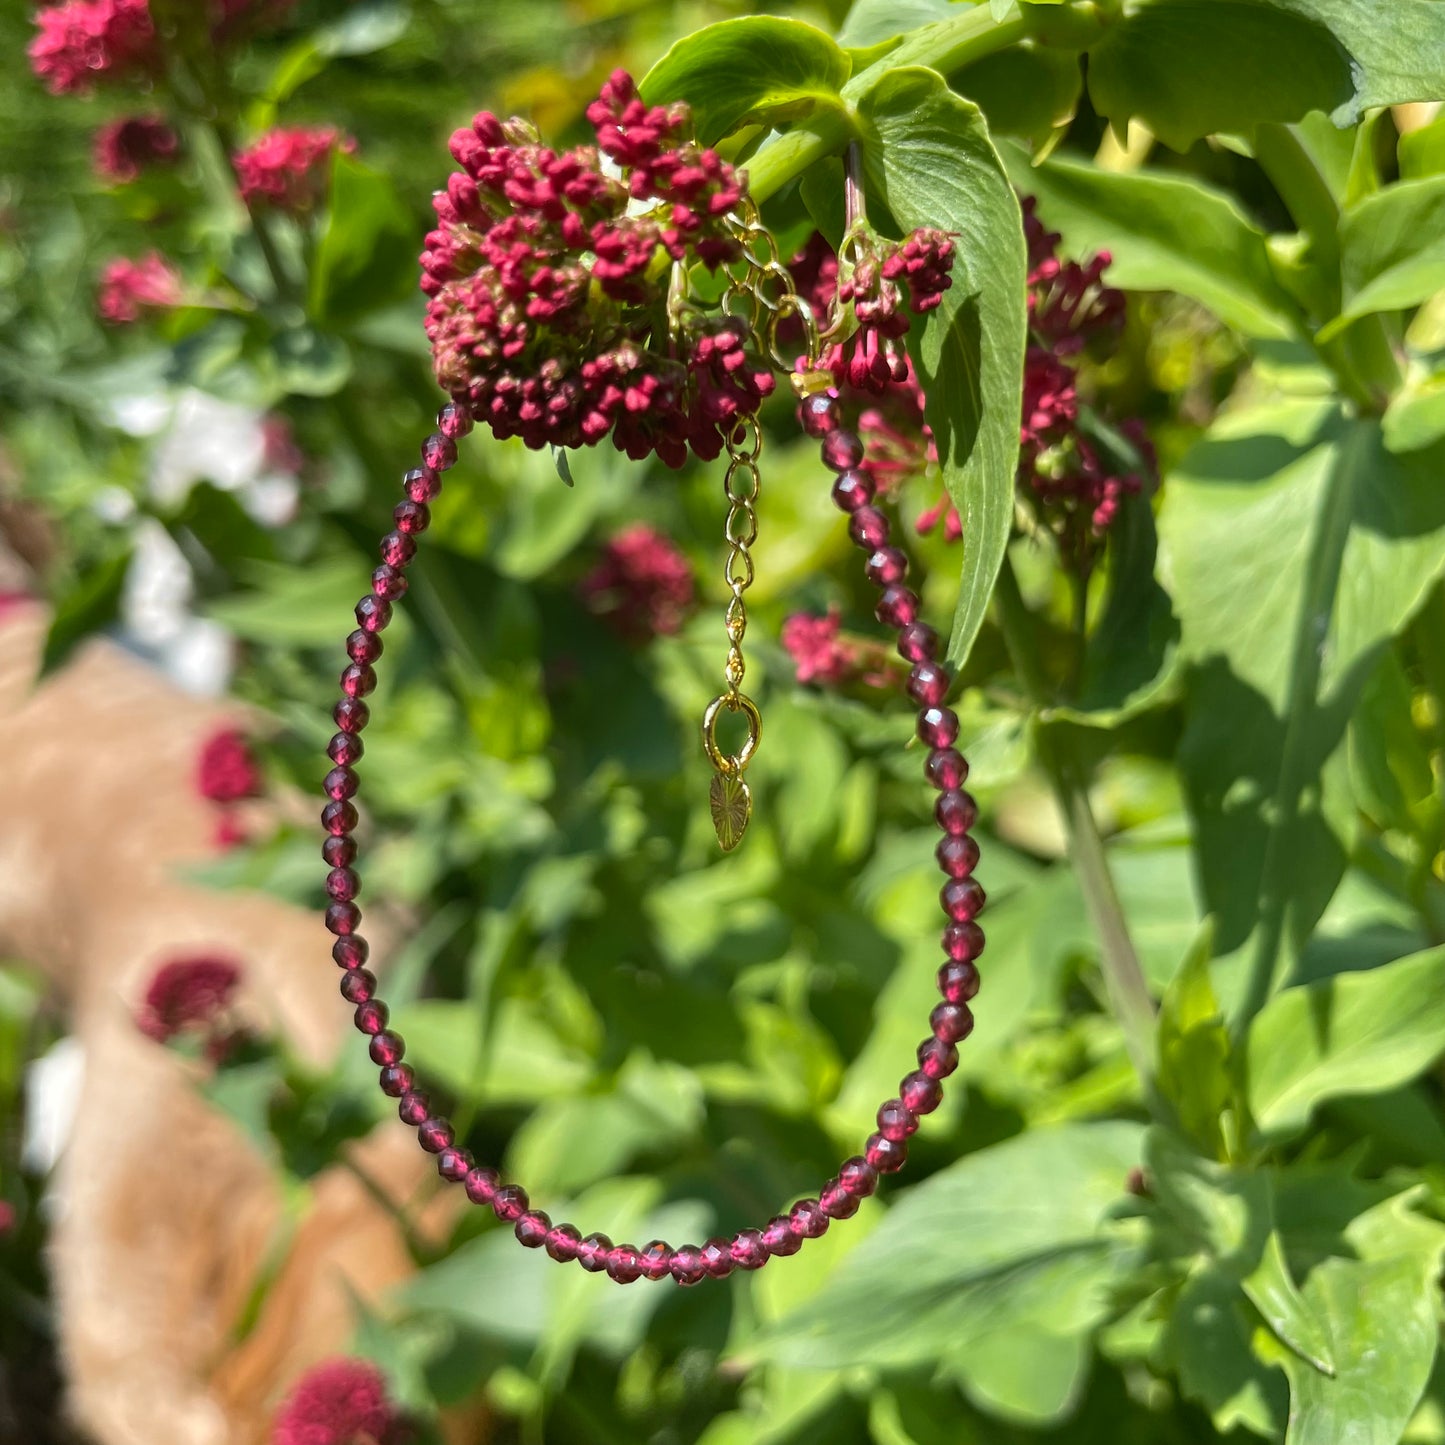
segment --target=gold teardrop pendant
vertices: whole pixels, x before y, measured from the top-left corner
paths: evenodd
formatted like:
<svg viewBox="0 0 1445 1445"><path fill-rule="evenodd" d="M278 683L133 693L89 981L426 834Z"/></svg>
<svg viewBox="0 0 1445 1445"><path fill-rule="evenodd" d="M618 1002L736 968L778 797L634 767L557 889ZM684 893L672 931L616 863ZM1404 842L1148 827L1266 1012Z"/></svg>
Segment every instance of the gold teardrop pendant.
<svg viewBox="0 0 1445 1445"><path fill-rule="evenodd" d="M751 793L741 774L715 772L710 785L710 799L711 813L720 846L726 853L736 848L743 836L751 815Z"/></svg>

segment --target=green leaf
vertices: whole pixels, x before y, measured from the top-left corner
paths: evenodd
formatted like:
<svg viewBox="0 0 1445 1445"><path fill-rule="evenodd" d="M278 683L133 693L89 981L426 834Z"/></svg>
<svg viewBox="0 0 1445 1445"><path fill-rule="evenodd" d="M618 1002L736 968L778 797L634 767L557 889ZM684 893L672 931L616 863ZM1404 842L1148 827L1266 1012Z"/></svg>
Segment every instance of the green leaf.
<svg viewBox="0 0 1445 1445"><path fill-rule="evenodd" d="M1363 972L1342 974L1281 992L1262 1010L1250 1029L1247 1048L1249 1102L1256 1126L1267 1139L1287 1138L1305 1128L1317 1103L1336 1096L1384 1091L1413 1079L1445 1051L1445 948L1436 948Z"/></svg>
<svg viewBox="0 0 1445 1445"><path fill-rule="evenodd" d="M117 619L132 553L127 549L91 567L77 579L75 586L56 600L42 655L40 675L45 678L62 665L77 646L92 634L110 625Z"/></svg>
<svg viewBox="0 0 1445 1445"><path fill-rule="evenodd" d="M997 1331L1016 1326L1065 1338L1089 1331L1106 1310L1102 1290L1124 1235L1106 1222L1139 1155L1141 1130L1121 1122L1036 1130L966 1157L906 1192L871 1236L845 1259L819 1292L774 1326L759 1343L771 1359L811 1367L859 1364L916 1368L945 1354L954 1370L967 1375L967 1346ZM957 1247L940 1250L940 1241L957 1241Z"/></svg>
<svg viewBox="0 0 1445 1445"><path fill-rule="evenodd" d="M1167 290L1196 299L1229 325L1249 336L1278 339L1292 336L1293 301L1275 279L1262 231L1248 221L1231 196L1191 178L1147 172L1106 172L1085 163L1054 159L1035 167L1017 146L1004 146L1002 153L1017 188L1037 198L1040 218L1048 228L1061 234L1066 252L1078 257L1106 249L1111 254L1110 283L1128 290Z"/></svg>
<svg viewBox="0 0 1445 1445"><path fill-rule="evenodd" d="M1392 398L1382 420L1382 431L1385 444L1391 451L1399 453L1415 451L1439 441L1445 434L1445 372L1436 372L1427 377L1409 380Z"/></svg>
<svg viewBox="0 0 1445 1445"><path fill-rule="evenodd" d="M1278 1339L1315 1370L1324 1375L1333 1376L1337 1371L1329 1335L1320 1317L1300 1292L1291 1275L1278 1230L1270 1230L1257 1265L1241 1282L1241 1288Z"/></svg>
<svg viewBox="0 0 1445 1445"><path fill-rule="evenodd" d="M341 152L333 156L329 209L311 275L310 309L319 320L349 321L409 294L415 285L415 223L387 175Z"/></svg>
<svg viewBox="0 0 1445 1445"><path fill-rule="evenodd" d="M316 562L303 569L289 564L254 562L242 570L242 580L253 590L233 592L206 605L205 613L243 639L275 645L322 646L335 635L338 618L344 619L367 574L363 560L356 558Z"/></svg>
<svg viewBox="0 0 1445 1445"><path fill-rule="evenodd" d="M983 621L1011 531L1025 332L1025 253L1018 205L976 106L951 92L936 72L903 66L885 74L859 102L860 115L878 140L865 151L870 189L905 230L930 224L955 234L953 285L911 340L946 487L964 520L963 571L948 656L960 665L967 657Z"/></svg>
<svg viewBox="0 0 1445 1445"><path fill-rule="evenodd" d="M391 45L405 33L411 19L411 6L403 0L365 0L352 6L346 14L315 31L314 41L319 53L327 57L340 57L370 54Z"/></svg>
<svg viewBox="0 0 1445 1445"><path fill-rule="evenodd" d="M695 132L702 143L711 145L743 124L801 118L820 105L841 107L839 92L852 70L847 53L826 33L798 20L766 16L754 16L724 21L706 27L677 42L643 79L639 91L648 105L684 101L691 107Z"/></svg>
<svg viewBox="0 0 1445 1445"><path fill-rule="evenodd" d="M992 134L1025 138L1034 153L1045 147L1059 127L1066 126L1074 116L1084 82L1077 54L1024 41L976 62L949 76L949 86L981 107Z"/></svg>
<svg viewBox="0 0 1445 1445"><path fill-rule="evenodd" d="M1445 287L1445 175L1398 183L1367 197L1344 214L1340 229L1345 308L1340 319L1320 333L1323 340L1354 317L1416 306Z"/></svg>
<svg viewBox="0 0 1445 1445"><path fill-rule="evenodd" d="M1161 1001L1158 1028L1158 1087L1173 1105L1183 1130L1214 1158L1222 1155L1221 1116L1232 1095L1229 1073L1229 1042L1209 973L1214 931L1212 920L1206 921Z"/></svg>
<svg viewBox="0 0 1445 1445"><path fill-rule="evenodd" d="M854 49L864 49L878 45L915 29L947 18L959 12L954 0L855 0L837 36L838 45Z"/></svg>
<svg viewBox="0 0 1445 1445"><path fill-rule="evenodd" d="M1437 116L1434 120L1401 136L1396 147L1401 180L1413 180L1445 174L1445 116Z"/></svg>

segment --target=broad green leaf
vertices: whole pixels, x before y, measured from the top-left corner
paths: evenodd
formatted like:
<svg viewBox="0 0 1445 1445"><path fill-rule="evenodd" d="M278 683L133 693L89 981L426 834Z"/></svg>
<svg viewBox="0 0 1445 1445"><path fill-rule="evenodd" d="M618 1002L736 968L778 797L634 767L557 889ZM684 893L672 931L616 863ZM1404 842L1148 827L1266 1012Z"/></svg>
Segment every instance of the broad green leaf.
<svg viewBox="0 0 1445 1445"><path fill-rule="evenodd" d="M994 53L949 76L950 87L976 103L985 114L991 134L1023 137L1035 153L1046 146L1058 127L1066 126L1075 114L1084 79L1076 54L1025 42Z"/></svg>
<svg viewBox="0 0 1445 1445"><path fill-rule="evenodd" d="M966 659L981 626L1012 526L1025 329L1025 252L1017 202L976 106L952 93L936 73L912 66L890 71L859 100L860 116L878 140L866 150L869 187L904 229L933 225L955 234L953 285L911 340L946 486L963 519L963 574L948 655L956 664Z"/></svg>
<svg viewBox="0 0 1445 1445"><path fill-rule="evenodd" d="M1350 722L1349 745L1351 780L1360 807L1380 828L1394 828L1406 834L1420 832L1432 822L1438 803L1427 740L1412 718L1412 686L1395 649L1385 653L1366 686Z"/></svg>
<svg viewBox="0 0 1445 1445"><path fill-rule="evenodd" d="M1305 1127L1316 1104L1333 1097L1386 1090L1411 1080L1445 1051L1445 948L1437 948L1367 971L1339 975L1279 993L1262 1011L1250 1029L1247 1054L1249 1099L1252 1115L1261 1133L1268 1139L1286 1138Z"/></svg>
<svg viewBox="0 0 1445 1445"><path fill-rule="evenodd" d="M110 625L117 619L131 560L131 551L127 549L93 566L77 580L75 586L56 600L42 655L40 673L43 678L61 666L79 644L94 633Z"/></svg>
<svg viewBox="0 0 1445 1445"><path fill-rule="evenodd" d="M1278 1230L1271 1230L1267 1237L1257 1265L1241 1282L1242 1291L1259 1312L1277 1338L1316 1371L1329 1377L1336 1373L1332 1344L1321 1318L1304 1298L1291 1275Z"/></svg>
<svg viewBox="0 0 1445 1445"><path fill-rule="evenodd" d="M1320 334L1325 337L1346 321L1375 312L1397 310L1418 305L1445 287L1445 175L1400 182L1364 199L1345 213L1340 229L1345 308L1340 321Z"/></svg>
<svg viewBox="0 0 1445 1445"><path fill-rule="evenodd" d="M803 117L820 105L836 108L841 104L838 93L851 72L851 60L839 44L821 30L797 20L767 16L753 16L718 22L678 41L641 81L640 92L649 105L685 101L691 108L696 135L705 144L712 144L745 123L771 122Z"/></svg>
<svg viewBox="0 0 1445 1445"><path fill-rule="evenodd" d="M327 217L311 274L310 309L319 320L349 321L410 293L416 282L416 223L387 176L344 153L333 156L331 189Z"/></svg>
<svg viewBox="0 0 1445 1445"><path fill-rule="evenodd" d="M1004 146L1002 153L1017 188L1037 198L1039 217L1048 228L1061 234L1065 251L1075 257L1106 250L1111 254L1110 283L1128 290L1166 290L1193 297L1233 327L1251 336L1276 339L1290 337L1295 304L1275 279L1262 232L1247 219L1230 196L1195 179L1150 172L1111 173L1077 161L1052 159L1034 168L1018 146Z"/></svg>
<svg viewBox="0 0 1445 1445"><path fill-rule="evenodd" d="M1401 180L1414 180L1445 174L1445 116L1438 116L1427 124L1405 134L1398 139L1397 154Z"/></svg>
<svg viewBox="0 0 1445 1445"><path fill-rule="evenodd" d="M303 569L280 563L255 562L244 569L242 579L251 590L233 592L207 605L206 613L243 639L276 645L319 646L335 636L338 618L345 619L366 575L364 560L354 557L332 561L318 561Z"/></svg>
<svg viewBox="0 0 1445 1445"><path fill-rule="evenodd" d="M1158 1050L1157 1082L1161 1091L1173 1106L1186 1133L1215 1158L1222 1154L1221 1116L1230 1101L1229 1042L1210 977L1210 964L1214 930L1210 919L1197 936L1161 1002L1157 1032Z"/></svg>
<svg viewBox="0 0 1445 1445"><path fill-rule="evenodd" d="M914 1368L943 1354L959 1365L969 1341L1015 1325L1067 1336L1086 1332L1104 1315L1106 1286L1124 1235L1106 1222L1131 1167L1138 1162L1141 1130L1131 1123L1106 1123L1037 1130L966 1157L906 1192L871 1236L846 1258L819 1292L772 1328L761 1343L771 1358L811 1367L855 1364Z"/></svg>
<svg viewBox="0 0 1445 1445"><path fill-rule="evenodd" d="M855 0L836 38L841 46L857 49L869 48L913 30L960 13L955 0Z"/></svg>
<svg viewBox="0 0 1445 1445"><path fill-rule="evenodd" d="M1090 1340L1078 1334L1056 1333L1045 1323L1032 1323L985 1333L968 1341L953 1360L944 1359L942 1372L955 1375L968 1398L991 1415L1028 1428L1058 1423L1074 1411L1087 1383L1092 1354Z"/></svg>
<svg viewBox="0 0 1445 1445"><path fill-rule="evenodd" d="M1445 372L1438 371L1427 377L1410 381L1393 396L1382 419L1382 432L1385 445L1393 452L1402 453L1420 450L1445 438Z"/></svg>

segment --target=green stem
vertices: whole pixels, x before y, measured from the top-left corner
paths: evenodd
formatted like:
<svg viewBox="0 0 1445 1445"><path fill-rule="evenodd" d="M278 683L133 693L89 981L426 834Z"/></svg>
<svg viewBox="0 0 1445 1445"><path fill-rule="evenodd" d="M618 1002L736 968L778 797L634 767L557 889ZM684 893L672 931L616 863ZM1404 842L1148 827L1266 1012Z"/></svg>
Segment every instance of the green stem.
<svg viewBox="0 0 1445 1445"><path fill-rule="evenodd" d="M1145 976L1129 931L1090 800L1082 766L1063 733L1041 727L1035 732L1040 762L1048 776L1064 820L1072 860L1101 951L1101 964L1111 1008L1121 1027L1128 1054L1147 1095L1151 1096L1155 1059L1155 1009ZM1006 647L1016 672L1036 705L1048 706L1054 694L1037 649L1034 621L1022 597L1010 560L1005 559L995 590Z"/></svg>

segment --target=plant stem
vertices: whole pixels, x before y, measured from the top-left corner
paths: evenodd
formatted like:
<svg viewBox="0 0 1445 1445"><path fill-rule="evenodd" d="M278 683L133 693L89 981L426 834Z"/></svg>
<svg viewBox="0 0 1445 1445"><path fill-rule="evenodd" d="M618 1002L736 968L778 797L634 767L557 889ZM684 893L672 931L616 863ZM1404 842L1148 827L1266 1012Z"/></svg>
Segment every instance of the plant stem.
<svg viewBox="0 0 1445 1445"><path fill-rule="evenodd" d="M1072 859L1101 951L1101 965L1111 1008L1121 1027L1128 1054L1147 1095L1151 1095L1155 1058L1155 1013L1153 1001L1121 905L1079 760L1060 731L1039 727L1035 734L1040 762L1048 776L1063 817ZM1035 705L1048 706L1054 693L1036 648L1034 622L1023 599L1010 561L1005 558L995 591L1005 643L1016 672Z"/></svg>

